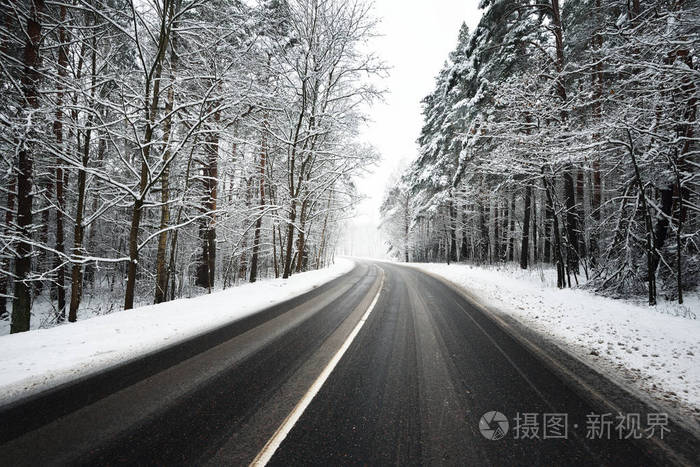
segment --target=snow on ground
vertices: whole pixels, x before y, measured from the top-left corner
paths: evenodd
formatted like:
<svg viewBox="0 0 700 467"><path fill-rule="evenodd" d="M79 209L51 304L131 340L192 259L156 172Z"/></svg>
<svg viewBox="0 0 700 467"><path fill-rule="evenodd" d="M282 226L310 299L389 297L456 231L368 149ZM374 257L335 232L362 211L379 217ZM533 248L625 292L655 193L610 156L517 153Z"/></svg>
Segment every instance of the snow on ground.
<svg viewBox="0 0 700 467"><path fill-rule="evenodd" d="M662 303L654 309L642 304L602 297L581 289L556 289L555 270L540 269L522 270L515 265L495 267L477 267L468 265L424 264L414 263L414 267L439 275L461 286L485 304L510 315L526 326L548 337L586 361L614 375L618 375L621 370L636 377L632 382L639 388L665 402L680 402L695 413L700 413L700 320L691 318L700 313L700 292L685 294L685 304Z"/></svg>
<svg viewBox="0 0 700 467"><path fill-rule="evenodd" d="M190 299L181 299L157 305L146 306L61 325L48 329L38 329L18 334L0 336L0 403L6 403L19 398L95 372L234 321L313 289L351 270L354 264L351 260L340 258L329 268L297 274L285 280L279 279L265 280Z"/></svg>

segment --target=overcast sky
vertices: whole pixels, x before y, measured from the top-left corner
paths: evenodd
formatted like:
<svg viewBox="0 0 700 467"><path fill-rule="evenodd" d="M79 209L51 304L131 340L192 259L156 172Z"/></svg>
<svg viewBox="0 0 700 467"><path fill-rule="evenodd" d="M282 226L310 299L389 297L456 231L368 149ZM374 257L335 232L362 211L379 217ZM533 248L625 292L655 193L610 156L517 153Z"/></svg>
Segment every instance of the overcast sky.
<svg viewBox="0 0 700 467"><path fill-rule="evenodd" d="M416 142L422 123L420 100L432 90L435 78L450 51L455 47L460 26L463 21L473 30L482 14L477 7L479 0L375 0L375 15L382 20L378 32L384 36L376 38L373 49L383 57L391 69L390 76L383 84L389 90L385 103L375 104L370 113L373 122L363 134L363 139L376 147L383 159L373 174L358 181L359 192L369 197L358 208L357 224L378 224L378 211L387 181L402 163L406 164L415 158L417 150Z"/></svg>

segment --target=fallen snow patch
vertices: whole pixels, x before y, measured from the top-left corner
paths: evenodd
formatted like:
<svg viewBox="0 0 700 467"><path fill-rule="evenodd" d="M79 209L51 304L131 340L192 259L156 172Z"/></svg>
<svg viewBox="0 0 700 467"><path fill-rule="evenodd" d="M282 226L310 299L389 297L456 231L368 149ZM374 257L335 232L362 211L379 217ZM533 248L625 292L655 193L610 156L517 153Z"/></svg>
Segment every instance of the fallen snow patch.
<svg viewBox="0 0 700 467"><path fill-rule="evenodd" d="M0 404L34 393L95 372L234 321L311 290L351 270L354 264L351 260L340 258L329 268L297 274L288 279L271 279L243 285L207 295L122 311L48 329L38 329L18 334L0 336Z"/></svg>
<svg viewBox="0 0 700 467"><path fill-rule="evenodd" d="M515 266L481 267L459 264L455 265L414 263L414 267L439 275L461 286L484 303L512 316L528 327L548 336L586 361L616 373L621 369L638 376L630 382L658 399L679 402L700 413L700 320L677 317L685 311L700 312L700 293L688 293L683 306L671 303L661 303L656 310L645 305L602 297L581 289L556 289L553 271L538 269L524 271Z"/></svg>

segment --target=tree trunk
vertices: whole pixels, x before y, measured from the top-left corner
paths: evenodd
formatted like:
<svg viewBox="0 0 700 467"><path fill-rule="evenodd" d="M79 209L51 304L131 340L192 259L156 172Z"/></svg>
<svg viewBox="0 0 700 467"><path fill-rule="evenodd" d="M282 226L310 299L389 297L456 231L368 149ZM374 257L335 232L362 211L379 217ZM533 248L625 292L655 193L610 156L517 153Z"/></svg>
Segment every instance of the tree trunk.
<svg viewBox="0 0 700 467"><path fill-rule="evenodd" d="M457 260L457 250L456 227L456 214L453 201L451 198L448 207L449 233L449 260L453 262Z"/></svg>
<svg viewBox="0 0 700 467"><path fill-rule="evenodd" d="M50 200L52 196L53 187L53 180L50 173L41 178L43 187L44 197L49 201L43 206L38 240L40 244L48 246L48 239L51 204ZM42 247L38 252L35 265L35 270L42 272L50 269L48 251ZM34 297L38 296L42 293L44 286L44 279L34 281Z"/></svg>
<svg viewBox="0 0 700 467"><path fill-rule="evenodd" d="M592 261L595 261L599 254L599 246L598 248L600 229L601 212L602 207L601 200L601 184L600 161L599 157L597 156L593 163L593 173L592 194L591 198L592 202L591 211L595 225L590 235L590 241L589 254Z"/></svg>
<svg viewBox="0 0 700 467"><path fill-rule="evenodd" d="M134 201L129 239L129 260L127 272L127 281L125 295L124 310L133 309L138 256L138 234L142 215L143 199L139 197ZM145 184L147 173L144 173L147 168L144 162L142 169L141 177L142 185Z"/></svg>
<svg viewBox="0 0 700 467"><path fill-rule="evenodd" d="M601 191L600 150L596 150L592 166L593 175L591 199L591 208L592 218L595 224L590 235L590 241L589 254L592 261L596 261L599 254L598 248L600 228L601 210ZM594 104L592 109L594 125L602 121L603 79L603 64L599 61L595 66L595 71L591 76L592 84L594 95ZM601 31L604 26L603 24L597 24L598 28L594 34L592 42L596 51L599 52L602 47L603 37ZM601 0L596 0L596 15L600 15L601 4ZM600 142L600 134L594 132L593 137L593 142Z"/></svg>
<svg viewBox="0 0 700 467"><path fill-rule="evenodd" d="M177 65L176 42L176 37L174 34L171 41L170 62L170 70L171 81L167 96L167 101L165 107L165 120L163 126L163 140L164 150L162 160L165 165L161 178L161 205L160 232L158 240L156 259L156 286L155 290L154 303L159 303L164 302L167 298L168 276L166 264L166 258L168 234L167 229L170 223L169 188L170 167L169 163L172 156L172 152L169 140L172 127L172 113L174 105L174 90ZM171 10L175 6L171 3Z"/></svg>
<svg viewBox="0 0 700 467"><path fill-rule="evenodd" d="M649 305L652 306L656 305L656 291L655 270L654 263L657 253L651 217L646 200L645 189L641 177L636 159L634 146L631 132L627 130L629 144L628 149L633 166L635 175L635 180L638 187L646 230L646 242L648 297Z"/></svg>
<svg viewBox="0 0 700 467"><path fill-rule="evenodd" d="M493 258L493 262L500 262L501 236L500 231L500 227L501 221L499 215L499 203L497 199L494 208L494 214L493 218L494 232Z"/></svg>
<svg viewBox="0 0 700 467"><path fill-rule="evenodd" d="M304 258L306 257L305 250L305 235L306 221L308 205L308 201L305 199L302 203L301 207L300 218L300 229L299 234L297 240L297 262L295 272L301 272L303 269Z"/></svg>
<svg viewBox="0 0 700 467"><path fill-rule="evenodd" d="M276 235L276 231L274 226L273 224L272 231L272 235L273 257L273 265L275 277L276 279L279 278L279 270L277 254Z"/></svg>
<svg viewBox="0 0 700 467"><path fill-rule="evenodd" d="M7 188L7 202L5 216L5 235L9 237L10 235L10 227L13 222L15 206L15 201L17 186L17 178L12 174L9 181L9 185ZM10 274L6 274L3 272L0 276L0 318L4 318L8 314L7 307L7 299L6 295L11 284ZM9 256L2 258L2 271L9 271L11 266Z"/></svg>
<svg viewBox="0 0 700 467"><path fill-rule="evenodd" d="M155 71L152 76L146 75L144 98L144 110L146 125L141 151L142 161L140 174L139 193L134 202L132 212L132 217L129 236L129 262L127 270L127 280L124 305L124 310L133 308L136 277L138 262L138 237L147 188L149 169L148 163L153 135L153 127L158 110L160 95L160 84L162 73L164 55L169 41L170 24L166 19L166 15L163 11L158 39L158 48L154 64ZM168 12L172 14L172 8L168 7Z"/></svg>
<svg viewBox="0 0 700 467"><path fill-rule="evenodd" d="M577 211L575 199L575 190L573 174L573 167L570 165L564 172L564 187L566 207L566 214L565 218L566 222L567 255L567 266L574 274L578 274L579 270L578 245L578 232Z"/></svg>
<svg viewBox="0 0 700 467"><path fill-rule="evenodd" d="M247 279L249 267L248 260L248 229L246 223L248 222L246 218L243 225L244 229L241 240L240 245L241 252L238 267L238 278L243 281ZM241 180L241 187L245 182L245 191L244 189L245 197L244 204L247 212L251 205L252 191L252 186L253 180L251 176L249 178Z"/></svg>
<svg viewBox="0 0 700 467"><path fill-rule="evenodd" d="M407 193L402 193L403 199L402 201L404 205L403 208L403 232L404 260L407 264L410 260L409 255L409 245L410 223L410 198Z"/></svg>
<svg viewBox="0 0 700 467"><path fill-rule="evenodd" d="M78 174L78 198L76 206L76 212L74 230L74 241L72 254L73 258L83 255L83 245L84 227L83 223L86 185L86 172L82 167ZM83 263L76 259L72 267L71 278L71 298L69 312L69 321L74 323L77 319L77 312L82 297L83 279ZM82 162L83 167L86 167L89 159L89 150L90 138L88 133L85 138Z"/></svg>
<svg viewBox="0 0 700 467"><path fill-rule="evenodd" d="M284 248L285 240L282 233L281 225L277 224L277 236L279 243L278 272L275 278L279 278L279 275L283 273L285 253Z"/></svg>
<svg viewBox="0 0 700 467"><path fill-rule="evenodd" d="M283 274L282 278L285 279L289 277L291 272L292 260L292 250L294 235L295 228L294 223L296 219L296 202L293 198L290 208L290 212L287 230L286 246L284 254L284 265Z"/></svg>
<svg viewBox="0 0 700 467"><path fill-rule="evenodd" d="M480 260L484 263L488 261L490 245L489 225L487 212L488 206L481 199L479 202L480 230L481 240L481 255Z"/></svg>
<svg viewBox="0 0 700 467"><path fill-rule="evenodd" d="M532 219L531 223L532 229L532 250L533 252L532 257L535 264L539 261L538 226L538 221L537 202L538 196L536 190L533 195L531 192L532 214ZM530 190L535 190L535 187L530 187Z"/></svg>
<svg viewBox="0 0 700 467"><path fill-rule="evenodd" d="M327 227L329 217L330 213L330 208L332 200L333 194L332 190L329 195L327 204L326 213L324 217L324 221L321 234L321 245L318 254L316 264L316 269L322 268L322 263L324 258L327 241L326 237Z"/></svg>
<svg viewBox="0 0 700 467"><path fill-rule="evenodd" d="M33 220L32 210L33 198L32 188L33 184L33 156L28 143L21 145L18 156L17 193L17 223L18 233L20 237L16 249L14 298L12 314L11 333L23 332L30 329L30 323L31 295L28 280L31 273L31 228ZM30 112L39 108L39 95L38 88L40 77L39 69L40 59L40 46L42 25L40 16L44 13L45 5L44 0L32 0L30 13L27 19L26 41L24 48L24 69L22 77L22 87L23 95L31 109L26 109Z"/></svg>
<svg viewBox="0 0 700 467"><path fill-rule="evenodd" d="M531 187L527 185L525 189L524 212L521 247L520 264L521 269L527 269L529 257L529 243L530 227L531 205Z"/></svg>
<svg viewBox="0 0 700 467"><path fill-rule="evenodd" d="M511 202L509 212L509 226L508 249L508 261L514 261L515 252L514 251L515 225L515 195L514 191L511 195Z"/></svg>
<svg viewBox="0 0 700 467"><path fill-rule="evenodd" d="M216 214L217 204L219 135L218 124L220 120L221 113L218 109L214 115L214 128L210 128L210 133L206 139L206 160L203 169L203 175L204 195L202 208L204 213L200 229L200 235L202 243L202 256L198 265L197 284L210 290L214 285L216 261Z"/></svg>
<svg viewBox="0 0 700 467"><path fill-rule="evenodd" d="M258 260L260 248L260 242L261 230L265 206L265 169L267 152L266 133L265 135L266 126L265 124L262 133L259 173L259 192L260 196L259 205L260 212L256 220L254 238L253 250L251 262L250 277L250 283L257 281L258 265Z"/></svg>
<svg viewBox="0 0 700 467"><path fill-rule="evenodd" d="M86 226L87 232L87 239L86 244L87 251L91 252L95 250L95 245L96 219L88 226ZM84 282L94 285L96 270L96 261L90 261L85 264L84 277ZM103 137L99 137L97 156L95 163L98 167L102 165L107 147L107 140ZM100 198L97 196L92 196L92 212L94 213L98 211Z"/></svg>
<svg viewBox="0 0 700 467"><path fill-rule="evenodd" d="M546 180L542 179L545 186L546 195L545 204L544 227L544 242L543 261L549 265L552 261L552 249L553 227L554 210L552 205L550 203L550 196L547 190L549 190Z"/></svg>
<svg viewBox="0 0 700 467"><path fill-rule="evenodd" d="M508 239L509 217L509 201L505 196L503 202L501 209L501 219L502 223L501 230L501 257L498 259L501 261L506 261L508 256Z"/></svg>
<svg viewBox="0 0 700 467"><path fill-rule="evenodd" d="M554 188L552 183L545 178L544 181L546 189L548 209L551 205L552 213L552 217L553 227L552 225L554 243L553 247L557 271L557 284L558 288L562 288L566 287L564 260L561 247L562 242L561 241L558 218L554 209L554 198L553 194Z"/></svg>
<svg viewBox="0 0 700 467"><path fill-rule="evenodd" d="M576 208L574 178L573 174L574 168L572 164L568 164L564 171L564 188L566 212L566 236L568 248L567 251L567 271L571 271L577 274L579 270L578 253L577 251L579 243L577 230L579 227ZM563 103L567 103L567 95L562 75L564 63L563 28L561 18L559 0L551 0L551 5L552 31L554 36L556 53L555 67L558 74L556 81L556 87L557 93ZM566 122L568 118L566 111L562 111L562 122ZM555 224L559 223L554 215ZM554 235L559 235L558 230Z"/></svg>
<svg viewBox="0 0 700 467"><path fill-rule="evenodd" d="M76 212L74 230L74 242L72 256L75 257L83 254L84 222L83 224L87 176L86 169L89 161L93 119L93 115L91 112L87 120L85 133L83 143L83 151L81 165L78 176L78 198L76 206ZM83 283L83 263L77 259L72 266L71 279L71 297L68 320L74 323L77 319L77 311L82 297ZM94 107L95 89L97 66L96 38L93 36L92 42L91 67L91 107Z"/></svg>
<svg viewBox="0 0 700 467"><path fill-rule="evenodd" d="M467 205L463 205L462 216L461 240L460 251L460 261L465 261L468 256L468 239L466 226L467 224L467 220L466 215Z"/></svg>
<svg viewBox="0 0 700 467"><path fill-rule="evenodd" d="M652 257L650 273L655 275L659 264L661 251L668 237L670 223L669 219L673 216L673 185L669 185L659 190L661 198L661 212L657 214L657 219L654 231L654 251Z"/></svg>
<svg viewBox="0 0 700 467"><path fill-rule="evenodd" d="M579 258L584 258L587 256L587 252L585 235L586 229L585 222L584 191L584 171L580 168L577 172L576 189L576 216L578 240L577 245L577 250Z"/></svg>
<svg viewBox="0 0 700 467"><path fill-rule="evenodd" d="M683 189L676 161L673 165L677 191L678 195L678 223L676 231L677 265L676 275L677 277L677 298L679 304L683 304L682 275L682 235L681 235L684 217L683 197L682 195Z"/></svg>

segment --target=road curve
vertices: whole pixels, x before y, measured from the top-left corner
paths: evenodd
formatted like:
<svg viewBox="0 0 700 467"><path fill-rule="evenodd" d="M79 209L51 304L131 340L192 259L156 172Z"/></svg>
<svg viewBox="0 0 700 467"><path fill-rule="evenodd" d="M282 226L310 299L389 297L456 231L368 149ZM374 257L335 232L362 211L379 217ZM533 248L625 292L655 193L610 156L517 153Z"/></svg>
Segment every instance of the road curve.
<svg viewBox="0 0 700 467"><path fill-rule="evenodd" d="M389 263L359 261L353 271L306 294L208 334L96 376L0 410L0 465L246 465L254 460L355 329L363 323L337 365L278 447L272 451L271 465L614 465L654 465L665 461L654 444L642 439L586 439L586 415L605 413L602 408L498 324L490 316L447 284L418 270ZM479 420L489 411L502 412L511 425L500 441L487 439L480 429ZM567 438L543 439L543 414L567 414ZM513 426L518 414L538 414L538 436L525 440ZM362 317L376 297L376 303L364 322Z"/></svg>

